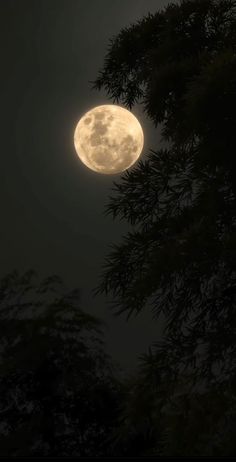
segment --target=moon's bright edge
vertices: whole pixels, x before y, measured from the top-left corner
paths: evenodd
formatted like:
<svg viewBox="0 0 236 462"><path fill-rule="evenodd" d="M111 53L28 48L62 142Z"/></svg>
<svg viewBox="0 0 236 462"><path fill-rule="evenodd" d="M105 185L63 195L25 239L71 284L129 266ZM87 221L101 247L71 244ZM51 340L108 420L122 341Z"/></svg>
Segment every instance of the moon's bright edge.
<svg viewBox="0 0 236 462"><path fill-rule="evenodd" d="M77 154L83 163L89 168L99 173L106 174L113 174L121 172L127 169L133 165L141 154L144 143L144 137L142 128L138 120L131 112L124 108L116 105L102 105L94 108L87 112L79 121L76 127L74 135L74 143Z"/></svg>

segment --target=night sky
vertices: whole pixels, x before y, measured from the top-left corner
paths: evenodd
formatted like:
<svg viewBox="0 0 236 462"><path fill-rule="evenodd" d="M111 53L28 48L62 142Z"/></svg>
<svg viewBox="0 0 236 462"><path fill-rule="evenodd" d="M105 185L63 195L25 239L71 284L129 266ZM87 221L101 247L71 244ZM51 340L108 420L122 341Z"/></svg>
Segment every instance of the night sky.
<svg viewBox="0 0 236 462"><path fill-rule="evenodd" d="M107 321L106 336L109 352L126 368L131 368L137 363L137 355L143 353L157 336L159 325L152 322L151 313L144 313L128 321L123 317L114 317L109 308L109 300L101 296L93 298L91 292L97 284L104 258L112 242L117 243L128 228L126 223L113 222L111 217L104 217L104 209L114 181L119 181L120 175L109 176L98 174L86 168L78 158L73 145L73 137L75 126L82 115L94 106L113 102L103 93L92 90L89 81L95 80L103 63L109 39L123 28L140 19L149 12L154 12L162 6L167 5L168 1L144 0L1 0L0 6L1 86L1 171L0 193L1 213L0 244L1 248L0 269L1 277L13 269L24 271L30 268L37 270L42 277L52 274L60 275L68 287L80 287L82 292L81 307ZM149 148L157 148L160 137L158 133L145 118L140 107L132 109L143 126L145 141L143 157Z"/></svg>

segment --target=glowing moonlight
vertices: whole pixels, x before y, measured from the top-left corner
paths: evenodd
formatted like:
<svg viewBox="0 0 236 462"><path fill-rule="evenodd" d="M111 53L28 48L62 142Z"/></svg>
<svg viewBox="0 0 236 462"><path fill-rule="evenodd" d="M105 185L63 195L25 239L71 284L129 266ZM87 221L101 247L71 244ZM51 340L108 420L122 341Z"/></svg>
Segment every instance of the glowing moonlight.
<svg viewBox="0 0 236 462"><path fill-rule="evenodd" d="M82 162L89 168L97 172L104 174L113 174L121 172L127 169L136 162L142 151L144 142L144 138L142 128L136 117L129 111L117 105L102 105L96 107L89 111L81 118L76 127L74 137L74 142L76 151Z"/></svg>

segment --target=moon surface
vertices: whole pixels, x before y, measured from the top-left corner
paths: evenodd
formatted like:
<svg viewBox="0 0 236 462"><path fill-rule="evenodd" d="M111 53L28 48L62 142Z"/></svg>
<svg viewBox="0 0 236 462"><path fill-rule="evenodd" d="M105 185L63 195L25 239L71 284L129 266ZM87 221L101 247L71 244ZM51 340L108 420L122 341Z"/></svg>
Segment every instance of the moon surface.
<svg viewBox="0 0 236 462"><path fill-rule="evenodd" d="M111 104L98 106L85 113L79 121L76 127L74 135L74 143L77 154L83 163L89 168L96 172L103 174L115 174L124 171L134 164L142 152L144 141L144 137L142 128L136 117L128 110L120 106Z"/></svg>

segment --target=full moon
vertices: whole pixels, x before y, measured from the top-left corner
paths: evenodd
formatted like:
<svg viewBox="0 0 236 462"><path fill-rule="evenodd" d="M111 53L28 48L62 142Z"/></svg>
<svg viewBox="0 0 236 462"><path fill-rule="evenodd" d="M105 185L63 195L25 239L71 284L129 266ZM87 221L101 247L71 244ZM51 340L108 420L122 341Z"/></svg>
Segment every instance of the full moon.
<svg viewBox="0 0 236 462"><path fill-rule="evenodd" d="M102 105L96 107L85 113L79 121L76 127L74 135L74 143L77 154L83 163L92 170L102 174L115 174L124 171L134 164L142 152L144 141L144 137L142 128L138 120L131 112L124 108L117 105Z"/></svg>

